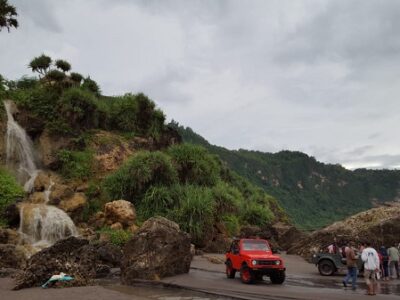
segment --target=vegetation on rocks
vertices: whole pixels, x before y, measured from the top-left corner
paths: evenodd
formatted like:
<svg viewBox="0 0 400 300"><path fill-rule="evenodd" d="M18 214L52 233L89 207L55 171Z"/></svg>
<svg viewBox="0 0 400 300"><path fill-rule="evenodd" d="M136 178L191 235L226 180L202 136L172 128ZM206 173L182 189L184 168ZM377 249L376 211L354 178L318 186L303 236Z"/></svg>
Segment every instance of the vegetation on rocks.
<svg viewBox="0 0 400 300"><path fill-rule="evenodd" d="M15 202L18 198L22 198L25 194L22 187L18 184L13 176L4 169L0 168L0 225L5 225L5 221L1 217L2 214L7 206Z"/></svg>
<svg viewBox="0 0 400 300"><path fill-rule="evenodd" d="M125 245L130 239L132 237L132 233L126 230L120 229L113 229L109 227L103 227L99 232L99 233L107 236L108 237L111 244L121 247Z"/></svg>
<svg viewBox="0 0 400 300"><path fill-rule="evenodd" d="M87 129L100 129L124 132L133 132L136 136L159 138L165 129L165 117L162 111L156 108L155 103L142 93L111 97L102 95L99 85L90 77L84 78L79 73L71 72L71 65L65 60L56 60L53 64L53 59L43 54L31 60L29 66L32 71L38 74L39 78L25 76L18 80L7 80L1 77L0 100L9 98L16 102L20 110L29 112L30 117L36 120L40 131L47 127L55 134L78 136Z"/></svg>
<svg viewBox="0 0 400 300"><path fill-rule="evenodd" d="M233 234L237 232L241 225L256 225L263 226L272 222L279 214L275 215L271 208L270 201L277 201L223 166L217 157L212 155L203 147L187 144L173 146L163 152L159 151L151 152L146 151L137 153L116 171L105 179L104 186L111 200L122 198L130 201L137 206L139 218L148 218L155 215L163 216L176 222L185 230L191 234L194 243L201 245L213 231L213 226L217 223L224 224L228 232ZM284 212L281 219L285 219ZM276 209L280 206L276 204Z"/></svg>

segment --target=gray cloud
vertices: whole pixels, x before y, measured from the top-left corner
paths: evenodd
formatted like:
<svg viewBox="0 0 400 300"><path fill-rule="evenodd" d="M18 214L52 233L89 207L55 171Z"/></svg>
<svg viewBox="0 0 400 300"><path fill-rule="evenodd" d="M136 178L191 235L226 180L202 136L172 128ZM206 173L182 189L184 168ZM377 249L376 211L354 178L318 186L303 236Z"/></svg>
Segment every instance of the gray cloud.
<svg viewBox="0 0 400 300"><path fill-rule="evenodd" d="M97 80L106 94L119 94L142 91L150 95L169 117L191 127L215 144L235 149L240 148L268 151L287 149L303 151L325 162L341 163L350 168L363 166L397 167L400 144L396 139L399 120L400 75L397 66L400 62L400 37L397 33L400 24L400 3L396 1L361 0L341 1L238 1L199 0L191 1L122 0L54 1L46 0L26 1L13 1L20 13L21 28L9 34L0 33L1 52L0 69L7 78L16 78L29 72L25 67L32 57L44 52L56 58L65 58L72 63L73 69Z"/></svg>

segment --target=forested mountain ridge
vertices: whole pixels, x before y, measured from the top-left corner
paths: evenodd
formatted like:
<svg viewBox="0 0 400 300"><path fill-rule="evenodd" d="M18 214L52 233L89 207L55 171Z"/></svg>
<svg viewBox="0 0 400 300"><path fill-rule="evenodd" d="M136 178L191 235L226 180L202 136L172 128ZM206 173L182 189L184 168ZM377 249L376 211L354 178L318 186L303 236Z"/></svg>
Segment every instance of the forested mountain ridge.
<svg viewBox="0 0 400 300"><path fill-rule="evenodd" d="M304 153L291 151L281 151L277 153L266 153L257 151L239 150L229 150L225 148L213 145L189 128L181 126L175 122L171 122L171 126L177 129L185 142L204 146L212 153L216 154L232 169L266 191L268 193L277 198L281 205L300 228L311 230L316 229L384 202L399 200L400 176L400 171L394 170L375 170L359 169L352 171L346 169L342 166L322 163Z"/></svg>

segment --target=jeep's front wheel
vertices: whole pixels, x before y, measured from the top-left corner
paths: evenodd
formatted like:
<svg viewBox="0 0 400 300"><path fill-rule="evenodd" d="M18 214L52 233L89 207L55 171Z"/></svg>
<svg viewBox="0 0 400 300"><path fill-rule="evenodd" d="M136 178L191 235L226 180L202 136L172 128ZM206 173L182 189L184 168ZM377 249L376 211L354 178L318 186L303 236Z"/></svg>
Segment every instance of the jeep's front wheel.
<svg viewBox="0 0 400 300"><path fill-rule="evenodd" d="M325 259L323 260L321 260L318 264L318 269L320 274L324 276L330 276L334 274L335 272L335 267L332 261Z"/></svg>
<svg viewBox="0 0 400 300"><path fill-rule="evenodd" d="M275 271L277 272L273 272L270 276L270 279L273 284L282 284L285 280L285 271Z"/></svg>
<svg viewBox="0 0 400 300"><path fill-rule="evenodd" d="M232 263L229 259L226 263L226 274L227 278L230 278L231 279L235 277L236 272L237 271L233 268Z"/></svg>
<svg viewBox="0 0 400 300"><path fill-rule="evenodd" d="M253 275L251 270L247 265L243 265L240 271L240 277L242 282L248 284L252 283L254 279L253 280Z"/></svg>

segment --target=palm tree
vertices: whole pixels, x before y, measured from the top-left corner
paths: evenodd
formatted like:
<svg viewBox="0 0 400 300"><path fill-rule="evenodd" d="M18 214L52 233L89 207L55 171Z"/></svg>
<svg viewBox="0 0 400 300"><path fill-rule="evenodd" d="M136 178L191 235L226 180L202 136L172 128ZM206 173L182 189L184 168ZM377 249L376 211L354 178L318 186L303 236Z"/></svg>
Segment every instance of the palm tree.
<svg viewBox="0 0 400 300"><path fill-rule="evenodd" d="M9 32L11 27L17 28L19 24L18 23L17 19L15 17L18 15L14 6L8 4L8 0L0 0L0 30L1 32L2 28L7 28L8 32Z"/></svg>

